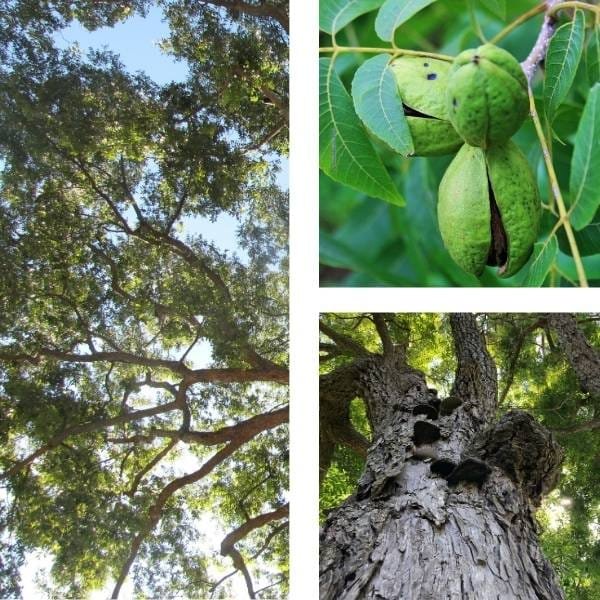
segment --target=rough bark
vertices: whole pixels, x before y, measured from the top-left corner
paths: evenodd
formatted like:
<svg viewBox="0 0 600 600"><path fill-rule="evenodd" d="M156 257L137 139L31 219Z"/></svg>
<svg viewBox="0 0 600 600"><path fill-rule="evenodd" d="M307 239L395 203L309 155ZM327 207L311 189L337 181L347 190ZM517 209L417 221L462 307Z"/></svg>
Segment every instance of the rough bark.
<svg viewBox="0 0 600 600"><path fill-rule="evenodd" d="M495 369L473 315L452 315L451 322L458 365L451 396L439 400L434 390L428 389L424 374L406 365L403 352L360 359L324 379L329 399L336 380L345 384L345 394L358 394L366 401L374 437L367 453L366 466L354 495L328 516L321 533L320 598L324 600L378 599L427 600L455 599L518 600L560 600L563 596L552 569L540 550L537 538L534 511L541 497L554 486L563 453L551 434L526 413L516 410L495 421L497 390Z"/></svg>
<svg viewBox="0 0 600 600"><path fill-rule="evenodd" d="M557 333L559 347L576 373L581 389L596 399L600 399L600 354L592 347L579 327L573 314L552 313L546 316L551 328Z"/></svg>

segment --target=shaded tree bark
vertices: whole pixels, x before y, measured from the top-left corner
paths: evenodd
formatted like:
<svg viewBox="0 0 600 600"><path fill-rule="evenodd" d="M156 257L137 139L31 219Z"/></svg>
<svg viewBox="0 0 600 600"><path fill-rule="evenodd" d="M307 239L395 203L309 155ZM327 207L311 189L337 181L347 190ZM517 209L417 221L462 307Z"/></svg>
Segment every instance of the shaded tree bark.
<svg viewBox="0 0 600 600"><path fill-rule="evenodd" d="M320 592L321 600L362 599L392 600L486 599L554 600L565 598L538 544L534 514L542 496L555 485L563 453L551 434L524 411L512 411L496 421L497 389L495 366L472 314L451 315L450 319L457 361L454 385L448 398L438 399L436 391L428 388L424 374L407 365L405 348L394 346L383 332L384 354L360 358L321 377L321 426L330 448L336 443L335 430L328 421L328 405L343 406L351 395L365 399L374 437L368 449L365 468L354 494L329 515L321 531ZM377 329L381 336L383 320L377 321Z"/></svg>
<svg viewBox="0 0 600 600"><path fill-rule="evenodd" d="M547 318L551 328L556 332L559 346L577 376L581 389L596 399L600 398L600 355L590 344L579 327L574 314L550 313Z"/></svg>

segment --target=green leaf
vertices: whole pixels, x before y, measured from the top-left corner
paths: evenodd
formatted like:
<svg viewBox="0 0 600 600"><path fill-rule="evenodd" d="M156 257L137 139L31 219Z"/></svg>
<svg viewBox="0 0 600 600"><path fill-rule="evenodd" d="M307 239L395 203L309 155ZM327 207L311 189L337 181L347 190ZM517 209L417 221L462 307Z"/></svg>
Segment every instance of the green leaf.
<svg viewBox="0 0 600 600"><path fill-rule="evenodd" d="M558 249L558 243L554 234L543 242L539 242L535 244L532 256L529 262L529 267L527 276L524 285L528 287L540 287L543 283L557 255Z"/></svg>
<svg viewBox="0 0 600 600"><path fill-rule="evenodd" d="M328 233L320 231L320 263L326 265L338 268L343 268L361 273L367 273L379 282L388 285L410 285L410 282L405 281L398 275L391 273L384 269L381 269L377 264L365 259L362 253L342 242L337 240Z"/></svg>
<svg viewBox="0 0 600 600"><path fill-rule="evenodd" d="M586 64L589 84L592 85L600 80L600 26L596 25L592 30L586 52Z"/></svg>
<svg viewBox="0 0 600 600"><path fill-rule="evenodd" d="M506 0L478 0L481 4L491 12L502 20L506 20Z"/></svg>
<svg viewBox="0 0 600 600"><path fill-rule="evenodd" d="M320 167L329 176L339 182L365 193L370 196L382 199L396 205L403 206L405 202L373 147L354 110L351 98L333 67L333 60L325 58L320 60L320 131L319 135L320 155Z"/></svg>
<svg viewBox="0 0 600 600"><path fill-rule="evenodd" d="M397 28L418 12L436 0L386 0L378 13L375 23L375 28L378 35L383 41L392 41Z"/></svg>
<svg viewBox="0 0 600 600"><path fill-rule="evenodd" d="M363 63L356 72L352 84L352 95L356 112L364 124L373 134L386 143L394 150L405 156L411 155L414 151L412 139L404 113L401 100L395 78L389 66L390 57L386 55L380 55L372 58Z"/></svg>
<svg viewBox="0 0 600 600"><path fill-rule="evenodd" d="M557 259L557 265L560 272L573 281L578 281L578 274L574 259L570 256L559 251ZM585 273L588 280L600 280L600 253L591 256L583 257L582 261Z"/></svg>
<svg viewBox="0 0 600 600"><path fill-rule="evenodd" d="M585 227L579 231L575 230L574 235L579 252L581 256L587 256L596 254L600 254L600 210L598 210L590 223ZM557 238L559 242L560 251L570 255L571 251L569 241L562 227L557 233Z"/></svg>
<svg viewBox="0 0 600 600"><path fill-rule="evenodd" d="M319 26L321 30L331 34L335 34L349 23L359 16L380 7L385 0L321 0L319 10Z"/></svg>
<svg viewBox="0 0 600 600"><path fill-rule="evenodd" d="M561 26L551 39L546 58L546 75L544 87L544 101L547 117L551 123L557 108L565 99L574 80L581 57L583 48L585 20L582 11L576 10L574 20Z"/></svg>
<svg viewBox="0 0 600 600"><path fill-rule="evenodd" d="M588 97L576 135L571 167L570 188L570 206L572 207L570 220L576 230L580 230L591 222L600 205L600 154L597 141L600 134L600 81L592 88Z"/></svg>

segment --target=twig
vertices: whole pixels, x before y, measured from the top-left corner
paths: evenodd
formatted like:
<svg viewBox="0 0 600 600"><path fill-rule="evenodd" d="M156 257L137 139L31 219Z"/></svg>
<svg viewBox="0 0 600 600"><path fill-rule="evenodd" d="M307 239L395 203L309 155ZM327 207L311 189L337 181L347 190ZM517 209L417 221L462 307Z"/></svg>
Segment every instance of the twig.
<svg viewBox="0 0 600 600"><path fill-rule="evenodd" d="M496 44L505 37L522 24L532 18L545 11L546 11L546 2L542 2L542 3L534 7L521 15L489 40L491 44Z"/></svg>
<svg viewBox="0 0 600 600"><path fill-rule="evenodd" d="M521 64L523 70L530 84L536 71L538 65L545 57L550 40L555 30L556 20L551 12L558 3L559 5L559 0L549 0L545 3L546 9L546 14L536 41L531 51L526 59Z"/></svg>
<svg viewBox="0 0 600 600"><path fill-rule="evenodd" d="M427 57L450 62L454 60L452 56L429 52L403 49L391 47L371 47L349 46L332 46L319 48L319 53L332 53L334 54L352 52L361 53L389 53L395 56L405 55L412 56Z"/></svg>
<svg viewBox="0 0 600 600"><path fill-rule="evenodd" d="M597 15L600 14L600 8L585 2L577 1L569 1L565 2L559 3L547 10L548 15L552 15L561 10L570 8L586 10L593 12Z"/></svg>
<svg viewBox="0 0 600 600"><path fill-rule="evenodd" d="M581 258L563 199L558 181L551 158L550 153L539 117L536 109L534 96L530 86L528 86L528 90L530 105L530 112L538 136L547 170L548 176L553 194L558 208L560 217L557 226L563 226L568 239L573 259L575 263L579 281L581 287L589 287Z"/></svg>

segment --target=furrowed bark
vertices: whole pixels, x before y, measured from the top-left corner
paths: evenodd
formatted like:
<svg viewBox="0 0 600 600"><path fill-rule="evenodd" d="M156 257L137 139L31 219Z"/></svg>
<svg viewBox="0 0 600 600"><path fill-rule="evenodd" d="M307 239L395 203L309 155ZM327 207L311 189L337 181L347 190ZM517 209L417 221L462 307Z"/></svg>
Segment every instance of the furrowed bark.
<svg viewBox="0 0 600 600"><path fill-rule="evenodd" d="M523 600L559 600L565 597L556 582L552 568L542 554L537 539L534 511L542 496L554 486L563 454L550 433L525 412L514 411L495 422L497 390L495 367L473 315L454 315L450 318L458 364L451 396L441 399L427 386L424 374L406 365L402 353L389 357L373 357L353 364L355 388L369 407L374 438L368 450L365 469L354 495L329 514L321 532L320 596L322 600L407 600L500 600L516 598Z"/></svg>
<svg viewBox="0 0 600 600"><path fill-rule="evenodd" d="M576 374L582 391L589 394L595 399L600 399L600 355L591 345L578 325L576 318L573 314L551 313L546 316L552 330L556 332L560 349Z"/></svg>

